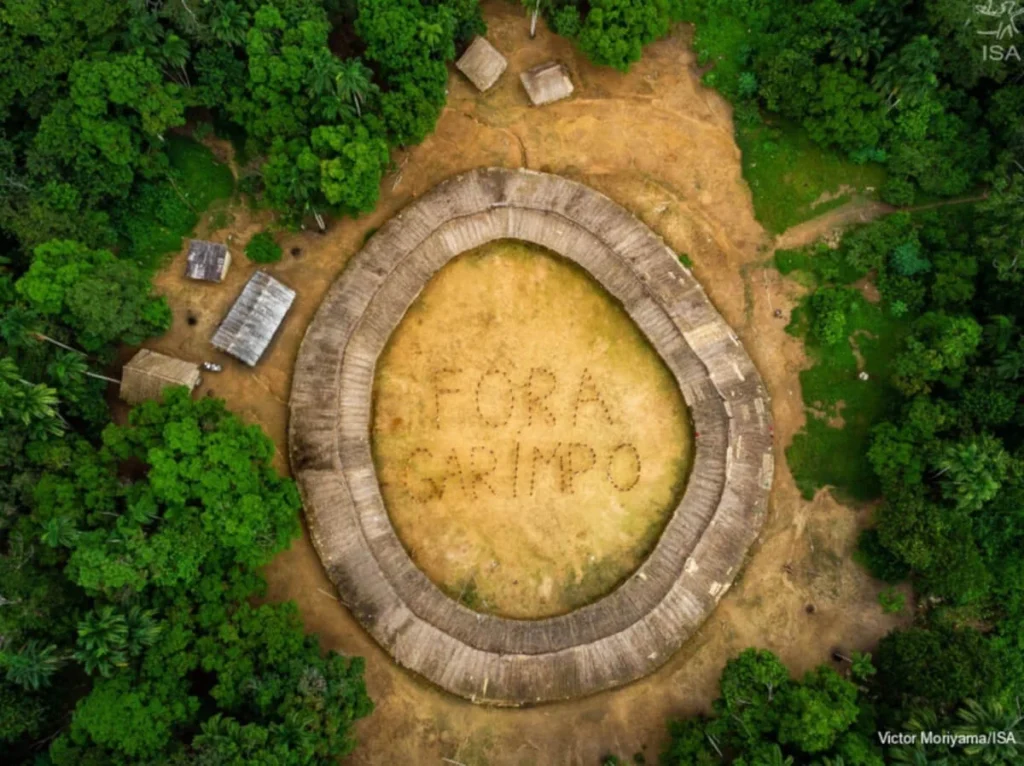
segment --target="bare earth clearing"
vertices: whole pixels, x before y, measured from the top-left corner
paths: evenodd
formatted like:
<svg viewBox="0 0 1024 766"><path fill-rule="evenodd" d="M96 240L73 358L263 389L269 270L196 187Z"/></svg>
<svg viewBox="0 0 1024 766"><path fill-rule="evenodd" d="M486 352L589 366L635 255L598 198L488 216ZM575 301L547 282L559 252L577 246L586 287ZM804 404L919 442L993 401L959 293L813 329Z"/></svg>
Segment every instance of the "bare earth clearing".
<svg viewBox="0 0 1024 766"><path fill-rule="evenodd" d="M561 614L604 595L638 567L655 542L682 491L690 452L685 406L674 379L621 306L596 283L568 261L524 243L498 242L457 258L430 282L395 333L379 364L375 388L374 454L386 506L400 538L418 566L447 593L474 609L515 618L535 618Z"/></svg>
<svg viewBox="0 0 1024 766"><path fill-rule="evenodd" d="M266 218L239 208L230 227L210 235L220 242L230 236L239 256L224 286L202 285L183 280L183 254L156 281L175 309L175 328L151 347L187 358L225 361L225 372L208 376L203 388L223 398L247 420L260 423L277 442L283 471L290 377L301 337L326 290L367 235L405 204L452 174L482 166L528 167L568 176L598 189L636 214L679 252L690 256L695 274L721 313L738 333L772 393L778 460L768 519L746 567L710 619L682 651L652 676L622 689L576 701L520 710L482 708L445 694L395 666L338 601L307 538L303 537L267 569L271 599L296 599L308 628L329 648L367 657L367 682L377 711L356 727L361 744L349 761L354 764L441 764L443 756L470 766L544 764L593 766L603 754L644 752L651 764L664 739L664 719L703 710L718 693L716 679L726 659L750 645L773 649L797 674L828 659L831 648L869 649L897 620L882 614L875 598L882 585L870 580L849 558L867 513L844 508L823 491L811 503L800 500L782 452L804 420L798 373L805 363L800 342L784 333L785 320L773 318L773 308L790 309L801 288L764 268L771 253L769 240L754 218L726 102L698 84L687 28L650 47L628 75L594 67L577 56L569 43L540 29L532 42L522 9L507 3L486 3L489 38L509 59L509 69L492 91L482 97L458 74L451 75L449 103L433 137L395 158L401 170L384 181L381 202L372 216L335 222L326 236L309 233L284 237L285 259L267 270L300 293L279 335L255 372L212 351L208 339L253 269L240 250ZM521 71L554 58L566 63L578 88L572 99L540 109L530 108L517 78Z"/></svg>

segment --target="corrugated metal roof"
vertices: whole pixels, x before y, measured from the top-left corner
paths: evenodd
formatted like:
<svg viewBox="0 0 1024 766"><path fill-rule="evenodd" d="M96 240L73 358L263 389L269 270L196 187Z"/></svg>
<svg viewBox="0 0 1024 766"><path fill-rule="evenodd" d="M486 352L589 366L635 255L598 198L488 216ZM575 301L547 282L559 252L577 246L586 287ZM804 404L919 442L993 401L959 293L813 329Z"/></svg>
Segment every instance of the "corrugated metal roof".
<svg viewBox="0 0 1024 766"><path fill-rule="evenodd" d="M297 293L263 271L257 271L250 279L212 338L212 345L253 367L257 363L268 346L291 306Z"/></svg>
<svg viewBox="0 0 1024 766"><path fill-rule="evenodd" d="M216 282L221 282L230 262L230 254L226 245L207 241L192 239L190 243L186 271L186 276L193 279Z"/></svg>

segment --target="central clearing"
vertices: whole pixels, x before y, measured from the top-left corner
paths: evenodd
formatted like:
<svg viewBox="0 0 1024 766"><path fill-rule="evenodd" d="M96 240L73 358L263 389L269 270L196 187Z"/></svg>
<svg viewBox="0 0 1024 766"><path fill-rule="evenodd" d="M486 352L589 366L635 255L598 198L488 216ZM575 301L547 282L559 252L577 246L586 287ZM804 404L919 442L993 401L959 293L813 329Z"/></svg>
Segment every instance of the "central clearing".
<svg viewBox="0 0 1024 766"><path fill-rule="evenodd" d="M395 332L379 362L374 391L373 453L385 503L396 532L418 567L444 591L470 608L513 618L541 618L565 613L607 594L634 571L652 549L682 493L692 458L692 435L685 405L674 379L622 306L585 272L567 260L520 241L499 241L455 258L430 281Z"/></svg>

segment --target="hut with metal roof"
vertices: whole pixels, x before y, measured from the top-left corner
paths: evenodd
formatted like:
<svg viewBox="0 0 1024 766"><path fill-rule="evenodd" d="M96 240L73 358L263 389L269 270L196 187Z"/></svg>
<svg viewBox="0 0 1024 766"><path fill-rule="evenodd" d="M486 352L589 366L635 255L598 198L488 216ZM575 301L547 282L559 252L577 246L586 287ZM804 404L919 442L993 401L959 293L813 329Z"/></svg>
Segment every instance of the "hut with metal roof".
<svg viewBox="0 0 1024 766"><path fill-rule="evenodd" d="M520 79L533 105L540 106L566 98L572 94L574 89L568 70L564 65L556 62L551 62L533 68L521 74Z"/></svg>
<svg viewBox="0 0 1024 766"><path fill-rule="evenodd" d="M486 91L495 84L507 67L507 61L497 49L483 37L477 36L456 63L456 67L481 91Z"/></svg>
<svg viewBox="0 0 1024 766"><path fill-rule="evenodd" d="M212 338L212 346L241 360L250 366L255 366L268 346L291 306L296 295L295 291L262 271L257 271L249 280Z"/></svg>
<svg viewBox="0 0 1024 766"><path fill-rule="evenodd" d="M120 398L130 404L137 404L147 400L160 399L164 388L183 385L193 390L202 382L199 365L147 349L140 349L123 368L120 386Z"/></svg>
<svg viewBox="0 0 1024 766"><path fill-rule="evenodd" d="M186 277L193 279L220 283L224 279L231 262L231 255L226 245L202 240L192 239L190 242L187 260Z"/></svg>

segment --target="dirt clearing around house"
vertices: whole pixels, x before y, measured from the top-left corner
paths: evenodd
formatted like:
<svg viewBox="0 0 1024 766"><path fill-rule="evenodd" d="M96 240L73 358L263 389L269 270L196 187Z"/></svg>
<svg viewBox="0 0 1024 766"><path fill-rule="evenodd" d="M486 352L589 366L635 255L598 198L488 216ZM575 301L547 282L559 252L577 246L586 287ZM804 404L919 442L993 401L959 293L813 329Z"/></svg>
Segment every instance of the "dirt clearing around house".
<svg viewBox="0 0 1024 766"><path fill-rule="evenodd" d="M644 753L652 764L665 737L665 718L702 711L718 694L717 677L726 660L747 646L770 648L797 674L827 660L833 647L865 651L902 618L883 615L875 599L883 584L871 580L849 557L867 512L849 510L821 491L810 501L802 500L784 460L784 449L805 421L798 374L807 365L801 342L785 333L786 319L772 316L775 308L788 315L802 288L770 268L771 241L755 220L726 101L698 83L687 27L646 48L643 59L625 75L585 63L568 42L539 27L536 39L529 39L529 20L520 6L502 2L484 3L489 39L509 60L509 69L495 87L482 96L453 69L449 101L435 132L423 144L395 155L397 171L384 180L379 208L363 219L334 221L324 237L311 232L280 237L285 259L264 269L299 292L291 312L261 363L253 370L211 350L209 338L255 266L246 262L241 247L267 223L265 214L236 208L232 224L209 235L218 242L230 239L237 259L222 286L185 281L183 253L156 280L175 312L174 328L151 347L192 360L212 359L226 364L223 374L207 375L202 390L222 397L247 421L260 423L278 443L280 468L285 471L287 402L297 346L325 292L369 234L411 200L452 175L481 166L527 167L568 176L599 190L630 210L692 261L694 274L746 347L771 393L776 435L776 474L767 522L736 583L698 633L656 673L624 688L579 700L523 710L481 708L437 690L391 662L339 601L306 536L268 566L269 599L296 599L308 629L318 634L324 647L366 657L368 686L377 710L356 726L359 745L347 764L441 766L444 757L469 766L596 766L603 755ZM517 79L520 72L553 59L567 64L577 88L573 98L541 108L531 107Z"/></svg>

